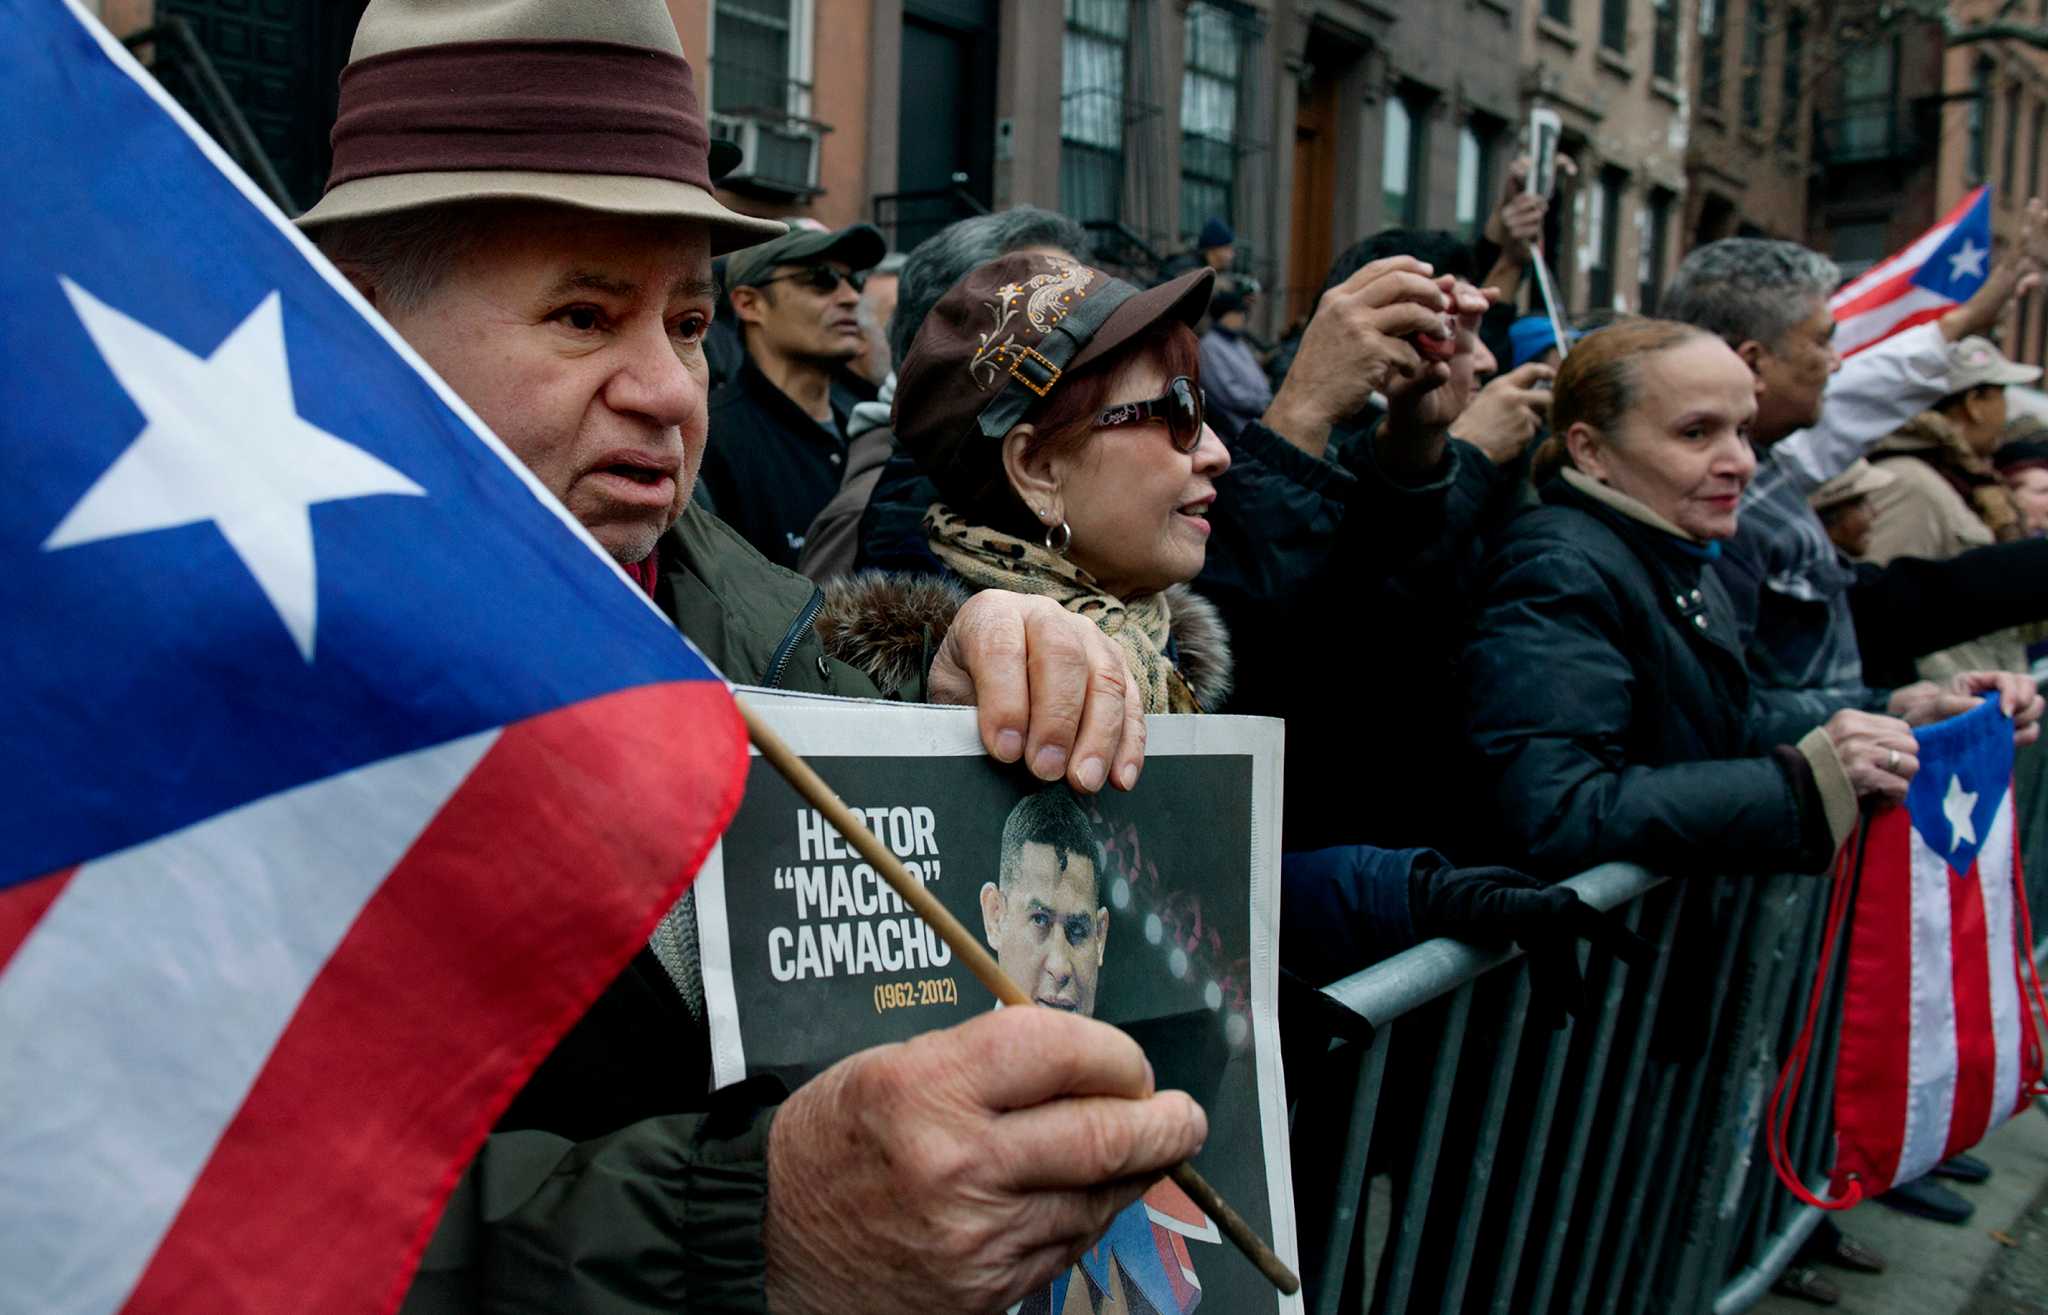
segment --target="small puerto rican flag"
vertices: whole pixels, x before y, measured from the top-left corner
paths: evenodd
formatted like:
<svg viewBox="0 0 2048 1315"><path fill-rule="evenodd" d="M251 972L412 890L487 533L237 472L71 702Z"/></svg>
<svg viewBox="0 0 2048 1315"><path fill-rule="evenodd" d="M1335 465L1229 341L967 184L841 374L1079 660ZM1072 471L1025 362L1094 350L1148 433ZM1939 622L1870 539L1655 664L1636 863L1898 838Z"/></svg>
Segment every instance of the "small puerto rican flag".
<svg viewBox="0 0 2048 1315"><path fill-rule="evenodd" d="M1837 323L1835 347L1846 358L1906 329L1937 318L1975 294L1988 277L1992 257L1991 190L1987 184L1973 191L1935 225L1907 246L1844 286L1828 302Z"/></svg>
<svg viewBox="0 0 2048 1315"><path fill-rule="evenodd" d="M1837 1152L1832 1194L1841 1197L1853 1178L1864 1198L1920 1176L1942 1160L1967 1149L2019 1110L2043 1074L2037 978L2031 977L2012 785L2013 731L1994 694L1969 713L1917 731L1921 760L1903 808L1887 809L1870 825L1855 902L1842 1018L1836 1094Z"/></svg>

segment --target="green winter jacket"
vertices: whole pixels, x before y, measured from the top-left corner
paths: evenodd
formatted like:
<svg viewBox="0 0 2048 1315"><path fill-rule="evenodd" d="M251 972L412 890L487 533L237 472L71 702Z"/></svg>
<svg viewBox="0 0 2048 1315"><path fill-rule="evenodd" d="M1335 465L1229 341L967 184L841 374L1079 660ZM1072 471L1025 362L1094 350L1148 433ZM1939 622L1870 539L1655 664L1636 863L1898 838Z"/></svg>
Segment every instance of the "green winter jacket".
<svg viewBox="0 0 2048 1315"><path fill-rule="evenodd" d="M765 1311L761 1222L766 1199L766 1138L782 1090L770 1081L750 1081L708 1096L708 1037L651 951L644 949L534 1074L460 1181L421 1262L401 1315L512 1311L623 1315ZM729 680L796 691L874 698L882 693L867 677L828 656L813 626L824 596L808 579L768 562L714 516L693 506L662 541L656 602ZM892 697L921 698L920 687L890 690Z"/></svg>

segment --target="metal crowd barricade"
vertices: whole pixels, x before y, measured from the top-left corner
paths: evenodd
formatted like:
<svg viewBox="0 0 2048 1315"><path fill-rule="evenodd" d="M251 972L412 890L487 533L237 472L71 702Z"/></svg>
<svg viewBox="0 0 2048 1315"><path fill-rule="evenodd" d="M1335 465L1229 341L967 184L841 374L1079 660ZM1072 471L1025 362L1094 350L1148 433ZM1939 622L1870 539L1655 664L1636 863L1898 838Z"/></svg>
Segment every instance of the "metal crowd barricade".
<svg viewBox="0 0 2048 1315"><path fill-rule="evenodd" d="M1747 1310L1783 1270L1819 1218L1778 1186L1764 1150L1763 1115L1783 1058L1795 1040L1821 951L1828 883L1818 877L1670 881L1639 868L1608 864L1567 883L1595 907L1615 910L1659 949L1652 961L1634 969L1596 952L1585 963L1588 1009L1559 1032L1526 1027L1530 982L1521 958L1446 941L1428 942L1326 988L1326 994L1375 1024L1371 1045L1341 1044L1290 1072L1303 1272L1310 1310L1575 1315L1698 1314ZM1807 1081L1793 1110L1787 1148L1804 1180L1821 1186L1827 1167L1839 972L1831 966Z"/></svg>

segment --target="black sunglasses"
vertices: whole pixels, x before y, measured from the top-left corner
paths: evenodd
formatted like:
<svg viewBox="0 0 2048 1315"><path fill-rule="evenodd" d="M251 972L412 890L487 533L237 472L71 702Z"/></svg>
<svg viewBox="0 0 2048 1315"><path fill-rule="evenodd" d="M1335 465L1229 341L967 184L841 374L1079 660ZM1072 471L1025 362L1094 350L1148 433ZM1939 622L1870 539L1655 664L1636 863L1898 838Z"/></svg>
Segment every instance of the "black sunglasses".
<svg viewBox="0 0 2048 1315"><path fill-rule="evenodd" d="M857 294L863 290L868 277L868 271L852 271L844 273L826 265L811 265L794 272L761 280L751 285L758 287L781 281L792 281L815 292L828 295L836 291L843 279Z"/></svg>
<svg viewBox="0 0 2048 1315"><path fill-rule="evenodd" d="M1170 381L1164 394L1148 401L1123 403L1106 409L1097 417L1096 425L1103 428L1142 423L1155 419L1165 421L1174 448L1181 453L1192 453L1200 443L1203 427L1204 397L1201 389L1185 376L1177 376Z"/></svg>

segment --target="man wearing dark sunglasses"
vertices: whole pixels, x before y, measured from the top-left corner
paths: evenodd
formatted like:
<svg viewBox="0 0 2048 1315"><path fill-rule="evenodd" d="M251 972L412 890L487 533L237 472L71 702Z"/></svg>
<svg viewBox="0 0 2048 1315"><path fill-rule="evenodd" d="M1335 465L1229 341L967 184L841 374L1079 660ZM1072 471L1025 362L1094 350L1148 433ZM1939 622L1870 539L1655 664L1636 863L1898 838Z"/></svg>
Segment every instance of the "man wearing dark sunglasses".
<svg viewBox="0 0 2048 1315"><path fill-rule="evenodd" d="M868 271L887 253L880 231L863 224L835 231L799 229L726 258L725 290L742 333L746 357L735 376L711 395L709 424L720 440L707 451L699 484L715 512L772 561L794 568L811 520L840 487L846 462L845 423L854 404L873 395L847 368L866 346L857 311Z"/></svg>

